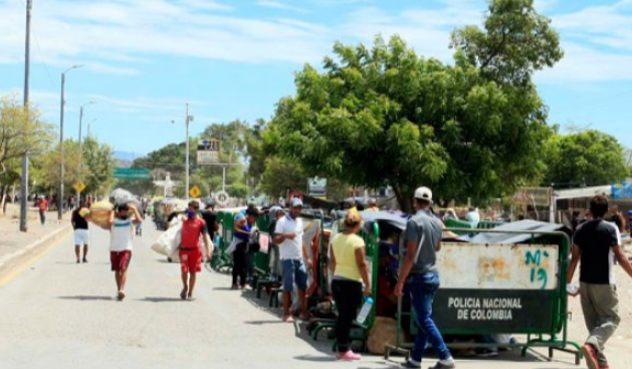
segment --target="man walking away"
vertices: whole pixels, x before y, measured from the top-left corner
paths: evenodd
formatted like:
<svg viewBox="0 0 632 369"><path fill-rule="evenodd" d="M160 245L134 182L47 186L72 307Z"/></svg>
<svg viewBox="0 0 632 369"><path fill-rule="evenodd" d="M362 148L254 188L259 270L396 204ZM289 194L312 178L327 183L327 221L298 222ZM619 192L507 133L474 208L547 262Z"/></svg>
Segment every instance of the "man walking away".
<svg viewBox="0 0 632 369"><path fill-rule="evenodd" d="M304 225L300 217L303 205L302 200L298 198L294 198L291 202L290 210L289 214L278 220L275 229L274 242L279 245L283 285L283 304L284 316L283 320L286 322L293 322L293 318L290 310L294 282L297 285L302 319L307 319L306 302L307 274L306 262L311 267L311 261L308 256L306 246L303 241Z"/></svg>
<svg viewBox="0 0 632 369"><path fill-rule="evenodd" d="M108 223L111 236L110 250L111 268L114 273L118 291L117 298L121 302L125 297L125 289L128 267L132 256L133 246L133 228L143 220L135 206L123 204L124 205L118 205L116 209L111 212L110 218ZM134 217L130 217L130 210L132 211Z"/></svg>
<svg viewBox="0 0 632 369"><path fill-rule="evenodd" d="M89 243L89 232L88 221L81 215L81 211L86 210L86 205L84 200L81 200L79 207L72 212L71 221L74 231L75 249L76 261L78 265L81 260L81 246L83 246L83 262L86 263L88 262L87 258Z"/></svg>
<svg viewBox="0 0 632 369"><path fill-rule="evenodd" d="M46 221L46 213L48 210L48 202L44 196L41 196L38 201L37 203L38 211L39 209L39 214L41 225L45 225Z"/></svg>
<svg viewBox="0 0 632 369"><path fill-rule="evenodd" d="M406 291L410 296L413 308L416 314L416 323L418 330L410 360L402 365L408 368L420 368L422 359L429 341L440 359L433 369L450 369L455 368L455 363L439 331L432 318L432 307L434 296L439 287L439 275L436 265L436 252L440 251L443 225L439 219L434 216L430 209L432 202L432 191L425 187L420 187L414 192L414 206L417 212L408 222L404 236L405 240L406 254L400 278L395 288L395 296L403 296L404 282L406 286Z"/></svg>
<svg viewBox="0 0 632 369"><path fill-rule="evenodd" d="M194 287L195 287L197 273L202 271L202 251L200 247L200 237L203 237L204 242L206 249L206 258L210 261L212 256L211 243L207 230L206 222L198 216L199 208L199 203L196 201L191 201L188 205L186 220L182 223L181 240L179 255L181 266L181 275L183 286L180 296L182 300L188 299L192 299Z"/></svg>
<svg viewBox="0 0 632 369"><path fill-rule="evenodd" d="M214 210L215 202L212 198L208 198L205 202L207 207L199 212L203 220L206 222L207 232L211 240L217 247L216 237L218 233L219 229L219 225L217 216Z"/></svg>
<svg viewBox="0 0 632 369"><path fill-rule="evenodd" d="M622 250L619 231L616 225L604 220L608 210L608 199L604 196L596 196L590 200L590 212L593 218L580 225L574 237L571 262L567 277L567 283L571 283L578 264L581 264L580 271L580 289L572 296L580 295L585 322L589 335L582 349L589 369L608 369L609 367L604 351L606 342L615 332L620 322L618 306L619 300L614 278L614 260L616 259L628 274L632 278L632 266Z"/></svg>
<svg viewBox="0 0 632 369"><path fill-rule="evenodd" d="M610 216L608 220L609 221L617 226L619 230L620 234L624 234L627 232L626 225L625 217L621 214L617 205L613 205L610 209Z"/></svg>

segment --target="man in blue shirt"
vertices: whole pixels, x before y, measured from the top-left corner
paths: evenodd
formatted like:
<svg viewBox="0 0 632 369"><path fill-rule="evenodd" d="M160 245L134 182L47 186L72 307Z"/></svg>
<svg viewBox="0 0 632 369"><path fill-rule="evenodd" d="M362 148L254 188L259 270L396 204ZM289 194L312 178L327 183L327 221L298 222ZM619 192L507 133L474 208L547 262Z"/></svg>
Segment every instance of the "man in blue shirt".
<svg viewBox="0 0 632 369"><path fill-rule="evenodd" d="M436 265L436 252L440 251L443 229L443 224L430 210L432 203L432 191L425 187L420 187L415 191L414 200L414 206L417 212L408 222L404 236L406 254L400 277L394 291L396 296L403 296L405 283L406 293L410 295L412 306L415 312L416 324L418 331L410 360L402 364L407 368L421 368L421 363L427 344L431 343L439 358L438 363L431 369L455 369L455 362L432 318L432 305L435 294L439 287L439 274Z"/></svg>

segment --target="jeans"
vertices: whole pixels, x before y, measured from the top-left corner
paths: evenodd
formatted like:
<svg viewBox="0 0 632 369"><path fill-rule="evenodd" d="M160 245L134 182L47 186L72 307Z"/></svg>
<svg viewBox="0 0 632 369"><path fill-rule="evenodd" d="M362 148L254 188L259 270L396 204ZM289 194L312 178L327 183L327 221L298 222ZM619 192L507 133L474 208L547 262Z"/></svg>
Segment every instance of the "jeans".
<svg viewBox="0 0 632 369"><path fill-rule="evenodd" d="M445 360L451 358L451 354L445 344L442 336L432 318L432 305L435 294L439 287L439 275L435 271L423 274L411 274L406 281L406 289L411 299L412 307L415 313L415 323L418 329L413 350L411 354L412 361L420 364L429 341L431 343L440 360Z"/></svg>
<svg viewBox="0 0 632 369"><path fill-rule="evenodd" d="M46 212L42 211L39 211L40 221L42 225L44 225L46 221Z"/></svg>
<svg viewBox="0 0 632 369"><path fill-rule="evenodd" d="M290 292L294 291L293 286L295 282L299 290L305 290L307 287L307 274L306 267L302 259L300 260L281 260L282 271L283 285L283 290L286 292Z"/></svg>
<svg viewBox="0 0 632 369"><path fill-rule="evenodd" d="M247 270L246 259L246 254L247 242L242 242L237 245L235 250L233 253L232 286L237 286L237 281L239 277L241 287L246 285Z"/></svg>
<svg viewBox="0 0 632 369"><path fill-rule="evenodd" d="M333 279L332 286L333 297L336 304L338 315L336 323L336 333L338 352L343 353L347 352L350 348L350 334L353 323L362 302L362 284L356 281Z"/></svg>

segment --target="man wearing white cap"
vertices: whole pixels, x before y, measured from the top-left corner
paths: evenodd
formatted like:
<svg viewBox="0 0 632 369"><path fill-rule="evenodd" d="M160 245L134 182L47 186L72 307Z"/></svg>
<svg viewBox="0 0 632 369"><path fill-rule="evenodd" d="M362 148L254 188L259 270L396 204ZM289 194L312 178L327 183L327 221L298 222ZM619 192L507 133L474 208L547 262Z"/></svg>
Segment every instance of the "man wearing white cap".
<svg viewBox="0 0 632 369"><path fill-rule="evenodd" d="M404 263L399 280L395 288L395 294L401 297L404 293L404 282L406 289L406 293L410 295L412 306L415 311L416 324L418 328L414 348L408 361L403 364L406 368L420 368L422 359L427 345L431 343L439 358L438 363L431 369L450 369L455 368L455 363L437 327L432 319L432 304L435 294L439 287L439 275L436 265L436 254L441 248L443 224L430 210L432 203L432 191L425 187L420 187L414 192L414 206L417 212L408 222L404 236L406 251Z"/></svg>
<svg viewBox="0 0 632 369"><path fill-rule="evenodd" d="M299 300L301 308L301 318L306 319L306 305L307 271L306 265L311 264L307 251L306 246L303 241L304 225L300 217L303 204L301 198L295 198L291 201L289 214L279 219L277 222L274 233L274 241L279 246L281 265L283 284L283 297L284 321L289 322L293 322L293 318L290 312L291 299L294 283L296 283L298 290Z"/></svg>

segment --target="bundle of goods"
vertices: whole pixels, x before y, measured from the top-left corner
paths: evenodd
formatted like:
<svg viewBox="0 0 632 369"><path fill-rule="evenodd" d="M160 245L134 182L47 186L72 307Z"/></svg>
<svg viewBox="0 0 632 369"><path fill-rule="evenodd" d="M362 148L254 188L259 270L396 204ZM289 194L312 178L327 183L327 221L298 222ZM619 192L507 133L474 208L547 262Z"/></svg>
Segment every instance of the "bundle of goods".
<svg viewBox="0 0 632 369"><path fill-rule="evenodd" d="M94 223L102 227L107 227L110 216L110 214L113 209L113 204L108 201L100 201L92 204L89 213L81 216L89 216L89 219Z"/></svg>

